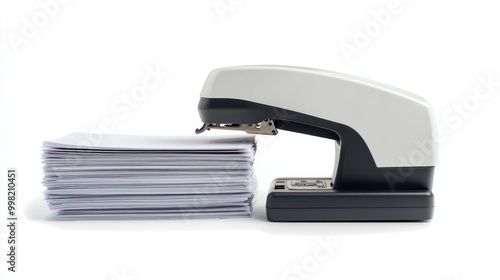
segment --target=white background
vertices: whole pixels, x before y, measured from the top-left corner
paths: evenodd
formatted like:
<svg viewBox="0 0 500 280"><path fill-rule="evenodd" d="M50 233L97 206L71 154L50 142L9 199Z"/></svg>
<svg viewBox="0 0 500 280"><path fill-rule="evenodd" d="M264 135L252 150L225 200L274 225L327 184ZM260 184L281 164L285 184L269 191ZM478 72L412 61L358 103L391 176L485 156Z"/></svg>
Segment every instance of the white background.
<svg viewBox="0 0 500 280"><path fill-rule="evenodd" d="M6 172L8 167L18 167L19 183L18 273L6 272L6 227L2 225L2 252L1 279L8 279L328 279L499 279L498 267L500 246L499 157L500 87L498 83L488 92L480 82L481 78L500 81L499 6L493 1L402 1L394 5L387 0L367 1L306 1L220 0L219 6L229 5L230 9L219 16L212 1L71 1L51 8L51 15L44 24L42 4L50 1L2 1L1 8L1 183L1 213L5 216ZM269 182L277 176L329 176L333 167L333 142L282 132L275 138L264 138L255 165L261 184L253 218L228 220L111 222L49 222L42 219L48 212L42 196L40 153L41 141L58 138L73 131L93 131L104 120L112 120L112 133L168 135L192 135L195 128L201 125L197 112L198 95L209 71L218 67L248 64L277 64L302 66L337 71L370 79L408 90L424 97L433 105L443 135L434 184L436 203L434 220L427 223L271 223L265 220L265 198ZM142 83L147 67L159 67L170 74L125 116L110 107ZM370 28L369 42L355 44L356 28L363 30ZM391 9L391 19L375 25L373 13L380 14ZM346 44L359 47L348 61L340 46ZM24 18L39 25L36 31L22 35L27 24ZM326 242L334 244L329 251L320 246ZM293 267L307 272L293 275ZM477 88L482 95L480 101L474 94ZM324 258L316 259L319 250Z"/></svg>

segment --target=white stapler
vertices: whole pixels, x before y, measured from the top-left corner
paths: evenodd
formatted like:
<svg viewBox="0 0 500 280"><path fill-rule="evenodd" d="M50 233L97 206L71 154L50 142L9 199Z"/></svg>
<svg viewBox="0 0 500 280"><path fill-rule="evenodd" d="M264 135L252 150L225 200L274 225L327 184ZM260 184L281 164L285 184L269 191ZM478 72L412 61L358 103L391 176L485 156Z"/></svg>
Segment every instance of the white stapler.
<svg viewBox="0 0 500 280"><path fill-rule="evenodd" d="M209 74L201 93L198 109L203 125L196 133L212 129L242 130L248 133L274 135L281 129L331 139L336 146L335 165L332 176L323 178L277 178L271 184L266 206L268 221L412 221L429 220L433 217L434 202L432 188L434 169L438 161L438 150L435 119L431 106L424 99L414 94L376 82L343 74L307 68L279 66L242 66L217 69Z"/></svg>

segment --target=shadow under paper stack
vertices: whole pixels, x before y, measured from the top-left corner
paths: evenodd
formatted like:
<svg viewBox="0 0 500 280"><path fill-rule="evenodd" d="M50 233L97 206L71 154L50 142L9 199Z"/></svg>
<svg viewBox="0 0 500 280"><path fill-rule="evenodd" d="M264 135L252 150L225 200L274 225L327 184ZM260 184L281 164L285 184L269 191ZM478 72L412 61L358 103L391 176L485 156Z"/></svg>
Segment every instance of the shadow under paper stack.
<svg viewBox="0 0 500 280"><path fill-rule="evenodd" d="M256 186L256 181L253 174L253 164L256 147L254 136L236 137L208 137L204 136L182 137L108 135L73 133L58 140L44 142L42 159L44 173L43 184L46 188L45 197L50 209L55 211L47 218L55 220L134 219L179 219L247 217L251 215Z"/></svg>

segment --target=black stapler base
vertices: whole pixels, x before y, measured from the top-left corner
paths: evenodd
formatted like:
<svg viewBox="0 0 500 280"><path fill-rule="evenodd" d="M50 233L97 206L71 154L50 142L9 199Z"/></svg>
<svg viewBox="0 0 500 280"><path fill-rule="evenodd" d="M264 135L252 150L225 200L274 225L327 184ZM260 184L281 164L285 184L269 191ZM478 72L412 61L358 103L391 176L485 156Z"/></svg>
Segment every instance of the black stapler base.
<svg viewBox="0 0 500 280"><path fill-rule="evenodd" d="M274 180L267 198L266 212L268 221L279 222L323 221L327 222L338 221L422 221L432 219L434 207L434 198L431 190L417 190L361 191L334 190L328 186L328 179L321 179L279 178ZM324 189L318 189L318 186L324 186Z"/></svg>

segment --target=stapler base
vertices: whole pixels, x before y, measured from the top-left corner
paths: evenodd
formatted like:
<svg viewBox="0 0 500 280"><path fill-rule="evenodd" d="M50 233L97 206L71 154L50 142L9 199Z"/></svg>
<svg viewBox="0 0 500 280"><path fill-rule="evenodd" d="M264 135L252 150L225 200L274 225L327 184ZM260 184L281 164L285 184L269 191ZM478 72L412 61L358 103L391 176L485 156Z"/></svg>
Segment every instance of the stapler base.
<svg viewBox="0 0 500 280"><path fill-rule="evenodd" d="M266 212L268 220L276 222L337 221L421 221L433 219L434 200L432 192L428 189L408 190L379 190L359 191L333 190L331 178L278 178L272 182L270 191L267 198Z"/></svg>

